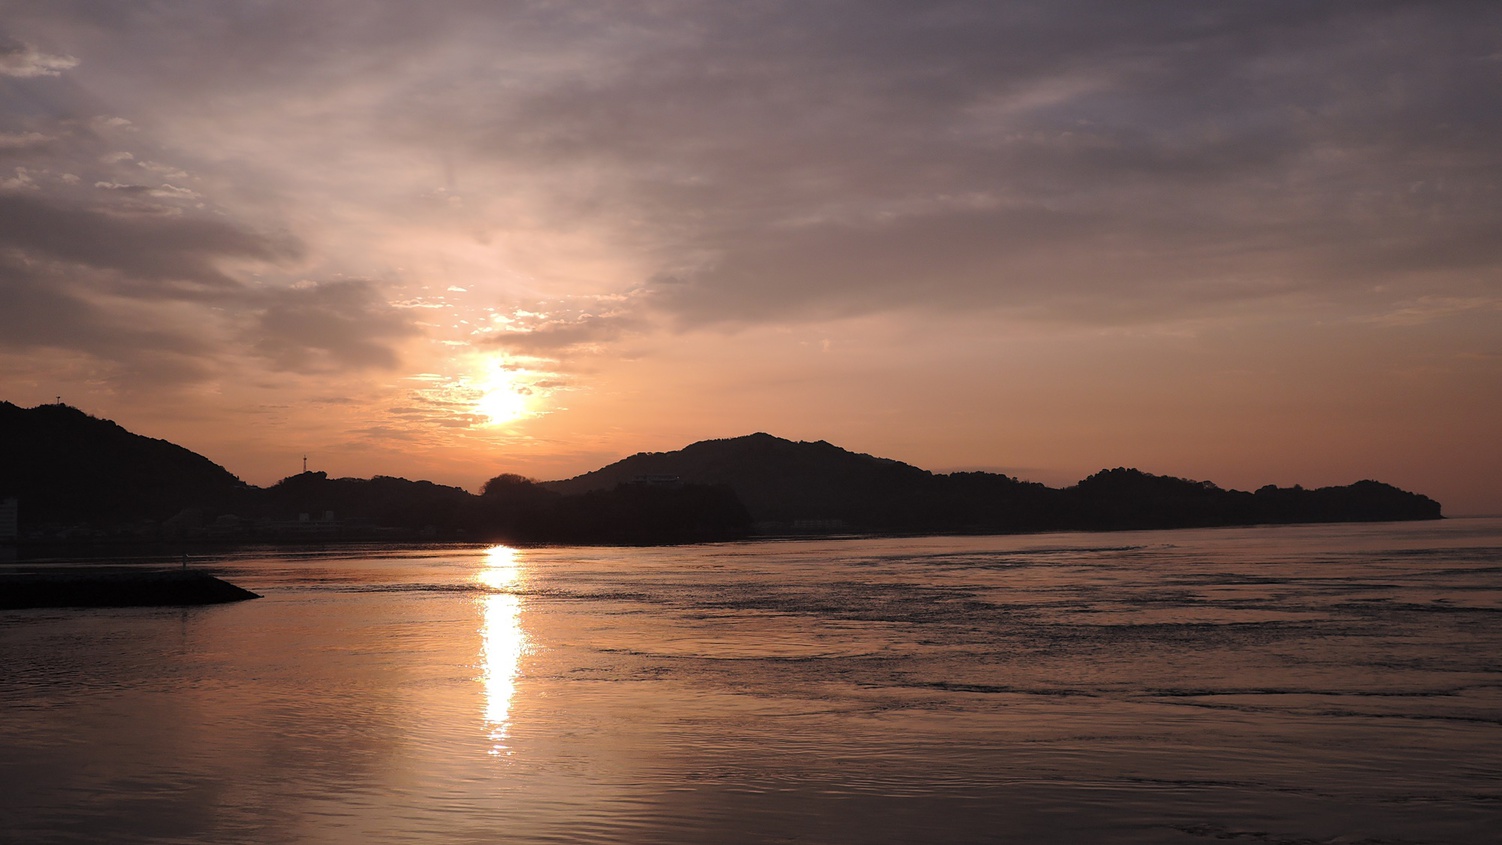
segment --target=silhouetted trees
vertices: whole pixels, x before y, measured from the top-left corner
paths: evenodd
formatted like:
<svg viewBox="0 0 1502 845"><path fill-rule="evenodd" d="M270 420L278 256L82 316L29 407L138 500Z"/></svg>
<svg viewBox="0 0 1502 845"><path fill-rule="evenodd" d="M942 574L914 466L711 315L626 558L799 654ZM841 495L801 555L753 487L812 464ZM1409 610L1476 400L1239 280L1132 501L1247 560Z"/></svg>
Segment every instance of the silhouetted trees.
<svg viewBox="0 0 1502 845"><path fill-rule="evenodd" d="M517 542L648 544L719 541L747 537L752 527L750 516L732 490L724 486L634 483L621 484L609 490L596 490L574 495L555 493L532 480L509 474L490 479L482 489L484 531L496 539Z"/></svg>

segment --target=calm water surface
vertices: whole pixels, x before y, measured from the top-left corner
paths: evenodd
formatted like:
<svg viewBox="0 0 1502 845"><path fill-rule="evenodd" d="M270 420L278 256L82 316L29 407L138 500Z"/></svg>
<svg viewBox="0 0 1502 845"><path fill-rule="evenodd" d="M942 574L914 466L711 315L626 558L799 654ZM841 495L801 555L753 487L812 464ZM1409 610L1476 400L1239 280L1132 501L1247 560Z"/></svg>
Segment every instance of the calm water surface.
<svg viewBox="0 0 1502 845"><path fill-rule="evenodd" d="M1502 520L1453 520L1439 523L992 537L751 543L666 549L365 548L296 556L278 550L206 562L204 566L266 596L252 603L192 609L0 611L0 842L633 842L790 842L1493 843L1502 827Z"/></svg>

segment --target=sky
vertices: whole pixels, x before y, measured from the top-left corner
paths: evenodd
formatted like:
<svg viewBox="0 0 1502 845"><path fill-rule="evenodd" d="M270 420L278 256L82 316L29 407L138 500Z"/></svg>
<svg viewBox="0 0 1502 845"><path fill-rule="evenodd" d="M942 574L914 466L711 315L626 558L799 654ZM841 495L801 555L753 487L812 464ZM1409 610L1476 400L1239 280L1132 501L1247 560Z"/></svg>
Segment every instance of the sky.
<svg viewBox="0 0 1502 845"><path fill-rule="evenodd" d="M27 407L57 400L202 453L251 483L267 485L309 466L339 476L395 475L475 488L499 472L564 479L631 454L760 431L895 458L935 471L986 469L1058 486L1117 465L1252 490L1265 484L1320 486L1373 478L1436 497L1450 514L1502 512L1502 5L1495 2L1127 2L819 2L508 2L0 0L0 398Z"/></svg>

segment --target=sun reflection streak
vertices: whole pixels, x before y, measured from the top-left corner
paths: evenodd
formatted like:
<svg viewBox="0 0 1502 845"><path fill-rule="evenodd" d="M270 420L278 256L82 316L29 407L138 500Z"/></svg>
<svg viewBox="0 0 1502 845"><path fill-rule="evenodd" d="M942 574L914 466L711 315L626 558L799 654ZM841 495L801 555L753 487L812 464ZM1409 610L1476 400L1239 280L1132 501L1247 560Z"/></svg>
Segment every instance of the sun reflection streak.
<svg viewBox="0 0 1502 845"><path fill-rule="evenodd" d="M496 755L509 753L505 743L510 727L510 712L521 657L527 649L526 637L520 623L521 597L510 591L521 578L521 568L516 549L497 545L487 550L485 566L475 577L479 582L499 592L486 595L482 600L483 606L481 668L480 680L484 687L485 700L484 719L492 744L491 754Z"/></svg>

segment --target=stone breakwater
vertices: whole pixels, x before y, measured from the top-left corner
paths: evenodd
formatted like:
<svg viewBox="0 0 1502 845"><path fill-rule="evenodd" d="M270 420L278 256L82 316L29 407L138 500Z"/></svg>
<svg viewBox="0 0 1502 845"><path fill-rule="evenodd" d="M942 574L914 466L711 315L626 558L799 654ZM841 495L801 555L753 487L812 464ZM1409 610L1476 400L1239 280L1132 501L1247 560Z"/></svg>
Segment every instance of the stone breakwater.
<svg viewBox="0 0 1502 845"><path fill-rule="evenodd" d="M190 606L243 601L261 596L198 570L63 569L5 573L0 575L0 609L75 607Z"/></svg>

